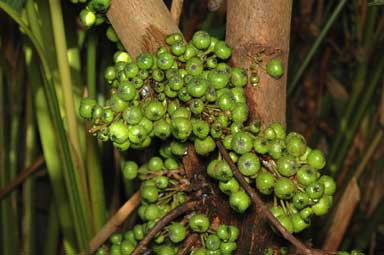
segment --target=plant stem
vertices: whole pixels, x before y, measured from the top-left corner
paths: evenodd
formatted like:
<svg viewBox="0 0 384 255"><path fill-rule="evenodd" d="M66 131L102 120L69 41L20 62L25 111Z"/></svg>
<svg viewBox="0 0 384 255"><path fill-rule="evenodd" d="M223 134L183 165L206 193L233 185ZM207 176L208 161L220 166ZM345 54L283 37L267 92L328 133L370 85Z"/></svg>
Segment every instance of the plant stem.
<svg viewBox="0 0 384 255"><path fill-rule="evenodd" d="M25 181L30 175L36 171L42 166L44 162L44 158L42 156L38 158L32 163L32 164L20 171L20 173L14 178L8 182L6 186L1 189L0 190L0 200L7 196L10 192L11 192L19 185Z"/></svg>
<svg viewBox="0 0 384 255"><path fill-rule="evenodd" d="M377 206L372 214L369 218L368 222L364 225L363 229L359 231L358 237L354 244L354 248L361 250L365 250L366 249L373 234L379 226L384 220L383 216L384 214L384 199L381 199L381 202L377 203Z"/></svg>
<svg viewBox="0 0 384 255"><path fill-rule="evenodd" d="M22 109L25 93L20 93L23 89L24 81L22 65L15 65L11 70L8 85L9 85L7 98L14 98L8 101L8 106L11 110L10 115L10 139L8 151L8 166L5 170L8 172L7 179L4 181L8 182L14 178L17 174L20 157L20 144L22 137L19 133L19 129L21 129ZM20 242L19 237L19 230L18 217L20 213L17 203L17 198L18 192L13 192L7 199L9 202L8 214L6 219L9 225L9 229L6 235L7 240L10 254L15 254L19 252L19 248L17 244ZM20 58L15 63L21 63Z"/></svg>
<svg viewBox="0 0 384 255"><path fill-rule="evenodd" d="M176 255L184 255L188 254L188 253L192 247L198 240L200 236L198 234L194 233L190 235L185 239L185 240L178 251Z"/></svg>
<svg viewBox="0 0 384 255"><path fill-rule="evenodd" d="M140 193L136 192L111 218L102 228L91 240L89 245L91 253L95 252L98 248L100 246L108 239L110 235L116 231L119 227L127 218L138 206L140 203Z"/></svg>
<svg viewBox="0 0 384 255"><path fill-rule="evenodd" d="M332 148L328 158L329 162L333 162L334 158L338 153L339 146L344 139L345 130L348 126L348 122L350 121L350 117L353 110L360 95L361 89L365 81L367 73L367 63L361 63L357 71L353 86L352 94L348 101L345 112L342 117L340 121L340 125L338 133L332 146ZM337 169L331 169L331 171L337 171Z"/></svg>
<svg viewBox="0 0 384 255"><path fill-rule="evenodd" d="M57 210L60 223L64 237L64 247L67 254L76 254L76 246L75 237L79 239L78 233L82 233L78 229L76 230L77 236L74 235L74 228L79 228L78 221L80 219L72 219L70 211L70 205L66 193L66 188L64 185L64 180L62 174L62 170L60 158L58 156L53 126L50 118L42 89L39 89L35 94L35 99L37 119L38 127L43 151L46 162L48 172L52 186L54 196L56 205L61 209Z"/></svg>
<svg viewBox="0 0 384 255"><path fill-rule="evenodd" d="M63 93L66 116L68 127L68 132L77 153L79 155L79 151L80 146L78 143L78 133L76 117L74 106L74 101L73 96L71 76L70 67L68 62L67 53L68 49L67 48L65 32L65 28L63 20L61 4L59 0L49 0L54 38L55 46L57 54L57 60L62 89Z"/></svg>
<svg viewBox="0 0 384 255"><path fill-rule="evenodd" d="M59 225L58 216L56 210L55 202L53 200L49 208L48 219L46 230L46 236L44 244L43 255L48 255L57 254L58 245L59 237Z"/></svg>
<svg viewBox="0 0 384 255"><path fill-rule="evenodd" d="M203 200L198 200L200 201L189 201L185 202L172 210L159 220L157 222L155 226L149 230L145 237L139 243L135 248L135 250L130 254L133 255L139 255L143 253L147 247L147 246L152 239L159 232L167 225L173 220L178 217L191 210L196 210L196 208L202 205L203 205Z"/></svg>
<svg viewBox="0 0 384 255"><path fill-rule="evenodd" d="M5 106L9 103L7 100L8 96L7 95L7 82L5 78L5 74L3 72L4 68L0 68L0 147L0 187L4 187L6 185L9 178L8 170L9 164L9 159L6 154L9 149L9 140L6 138L9 137L7 130L9 131L9 127L5 124L8 123ZM2 254L8 255L12 254L16 254L17 250L15 244L10 243L17 240L13 240L12 229L12 222L9 220L12 215L12 202L11 198L7 198L0 201L1 217L0 221L1 223L1 234L2 238L1 247Z"/></svg>
<svg viewBox="0 0 384 255"><path fill-rule="evenodd" d="M360 99L362 90L366 81L368 70L368 57L370 56L365 56L365 59L360 63L356 72L356 76L353 83L352 88L352 92L350 97L344 113L341 119L339 128L338 133L333 144L328 160L332 163L335 159L339 153L340 146L346 138L345 135L347 129L349 129L351 118L356 106ZM362 45L362 48L366 48L369 43L370 38L373 32L374 25L374 21L377 15L377 10L371 8L368 13L368 21L366 23ZM338 169L331 168L331 172L335 173Z"/></svg>
<svg viewBox="0 0 384 255"><path fill-rule="evenodd" d="M88 96L95 99L96 95L96 59L97 39L97 35L94 31L90 31L88 34L87 53L87 64L86 62L87 70L87 80Z"/></svg>
<svg viewBox="0 0 384 255"><path fill-rule="evenodd" d="M223 145L221 141L216 141L216 144L220 152L225 160L231 168L234 176L245 191L247 192L258 211L260 213L269 220L272 225L278 230L280 234L296 248L299 254L310 255L318 255L322 254L325 255L330 253L325 251L310 249L306 245L285 229L277 219L273 216L259 196L247 182L244 177L240 172L235 164L232 160L227 151Z"/></svg>
<svg viewBox="0 0 384 255"><path fill-rule="evenodd" d="M44 53L43 47L39 44L37 39L31 31L29 27L21 17L5 3L0 2L0 9L2 10L20 26L24 33L30 40L40 60L40 65L36 63L36 67L40 67L44 75L44 79L38 84L42 84L41 99L46 106L44 110L48 113L49 112L52 119L51 123L54 128L51 129L57 140L54 145L57 145L58 152L54 154L59 158L59 163L62 164L66 189L63 191L67 190L70 204L70 211L75 224L70 224L75 227L77 231L76 238L78 238L79 243L83 250L88 251L88 245L87 241L89 234L89 215L87 212L87 207L88 203L83 190L81 188L81 179L78 172L75 169L70 150L70 145L67 139L64 124L61 117L58 99L53 81L53 77L48 60ZM43 131L43 136L46 136ZM38 92L37 88L35 91Z"/></svg>
<svg viewBox="0 0 384 255"><path fill-rule="evenodd" d="M182 13L184 0L172 0L171 13L173 19L177 25L179 25L180 19L180 17Z"/></svg>
<svg viewBox="0 0 384 255"><path fill-rule="evenodd" d="M86 137L87 145L87 171L89 186L90 193L91 203L93 214L93 223L94 227L93 232L97 233L105 223L107 214L105 199L104 195L105 195L103 180L101 165L99 159L99 155L98 151L97 142L92 136Z"/></svg>
<svg viewBox="0 0 384 255"><path fill-rule="evenodd" d="M49 111L44 93L42 88L38 88L38 84L43 83L38 67L32 55L29 60L27 58L27 69L33 92L35 107L34 109L36 116L40 138L48 172L51 181L53 192L53 196L57 204L60 204L60 210L58 210L58 216L61 227L62 227L64 247L66 254L73 255L71 254L76 254L76 245L74 231L74 227L69 208L68 200L64 184L64 180L62 174L61 159L57 151L55 135L53 125L48 111ZM27 46L25 50L25 56L32 54L32 49Z"/></svg>
<svg viewBox="0 0 384 255"><path fill-rule="evenodd" d="M86 155L87 173L90 195L93 217L93 223L94 227L93 232L94 234L98 232L104 224L106 220L106 215L107 215L105 202L103 180L101 165L99 159L100 157L97 142L93 137L86 135ZM96 59L97 37L96 32L89 32L87 51L87 84L89 97L94 98L96 97Z"/></svg>
<svg viewBox="0 0 384 255"><path fill-rule="evenodd" d="M74 108L74 102L72 85L70 68L67 56L68 49L67 48L65 32L65 28L63 20L61 4L60 0L49 0L55 46L57 55L57 60L64 102L64 107L66 115L68 136L67 135L69 141L72 158L76 163L79 180L77 184L81 185L78 187L83 193L80 203L84 203L83 210L88 219L93 218L89 209L90 205L89 196L84 167L81 154L81 148L79 140L76 112ZM88 224L84 224L84 241L90 238L91 234L91 226Z"/></svg>
<svg viewBox="0 0 384 255"><path fill-rule="evenodd" d="M377 87L380 83L379 82L382 77L382 73L384 70L384 58L382 58L378 64L373 72L371 81L369 83L362 98L360 98L359 105L357 111L354 116L350 124L348 129L344 132L345 140L341 145L341 148L339 148L335 162L331 162L330 168L332 173L335 174L336 172L341 166L348 152L348 149L350 146L357 130L360 125L360 122L370 103L374 93Z"/></svg>
<svg viewBox="0 0 384 255"><path fill-rule="evenodd" d="M22 244L24 254L32 255L36 254L36 244L35 231L36 227L35 210L35 177L32 175L27 178L23 186L23 199L24 209L22 226L23 232L23 246ZM36 143L35 128L33 114L34 109L32 102L33 98L31 88L29 85L28 90L26 108L25 107L26 115L26 121L25 150L26 154L24 162L24 167L28 167L33 161L36 154ZM44 162L43 157L41 161Z"/></svg>
<svg viewBox="0 0 384 255"><path fill-rule="evenodd" d="M318 49L323 41L326 35L339 15L343 9L347 2L347 0L341 0L333 12L317 38L305 57L297 72L295 72L295 75L292 81L292 82L288 88L288 97L290 97L294 91L297 84L301 78L305 70Z"/></svg>
<svg viewBox="0 0 384 255"><path fill-rule="evenodd" d="M364 150L366 151L357 168L354 174L354 176L357 180L360 177L369 162L375 151L377 147L380 143L382 140L384 132L380 127L380 130L377 132L376 133L372 141L369 145L368 149Z"/></svg>

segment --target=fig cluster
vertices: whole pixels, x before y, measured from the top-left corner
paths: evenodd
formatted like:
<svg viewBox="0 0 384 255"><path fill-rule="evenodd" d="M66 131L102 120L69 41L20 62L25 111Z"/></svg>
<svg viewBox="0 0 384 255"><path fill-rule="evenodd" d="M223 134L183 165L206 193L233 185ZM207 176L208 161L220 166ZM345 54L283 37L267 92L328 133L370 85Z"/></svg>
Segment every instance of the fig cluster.
<svg viewBox="0 0 384 255"><path fill-rule="evenodd" d="M95 254L127 255L131 254L137 245L162 217L178 206L190 199L188 188L189 183L184 171L183 167L179 162L177 156L172 153L171 144L160 148L161 155L157 156L151 157L147 163L140 166L135 161L126 161L122 167L122 175L127 180L132 180L138 177L141 181L140 193L141 201L137 211L139 219L134 226L123 233L116 233L111 236L108 244L103 245ZM156 235L153 240L147 248L155 254L162 255L175 255L188 234L194 233L200 235L201 244L193 247L190 254L198 255L215 254L231 255L237 248L236 241L240 232L237 227L223 224L216 225L212 223L207 215L195 212L193 212L183 217L179 218L172 222Z"/></svg>
<svg viewBox="0 0 384 255"><path fill-rule="evenodd" d="M148 147L155 141L160 142L159 156L154 156L146 163L140 166L134 161L126 161L122 168L123 177L128 180L139 179L141 203L137 211L139 218L138 224L123 234L113 234L109 248L102 247L97 254L131 254L137 244L154 225L167 213L191 198L188 189L190 184L180 158L187 154L187 144L193 144L197 154L208 159L206 170L209 177L217 181L219 189L228 196L230 206L238 213L243 213L251 206L251 199L238 183L228 163L216 149L216 140L220 140L245 179L267 200L274 201L270 211L290 233L298 233L309 227L312 215L325 215L331 206L336 186L335 181L329 176L321 174L326 162L321 150L309 148L303 136L295 132L287 133L280 123L272 123L264 128L259 121L249 121L249 111L244 89L247 84L259 83L252 75L248 78L248 70L227 64L233 51L225 42L211 36L206 31L197 31L188 43L179 32L165 37L165 46L159 47L155 53L143 52L134 59L125 50L114 53L114 64L106 68L104 76L109 88L109 97L103 104L92 98L82 98L79 111L80 116L90 122L89 132L102 141L111 141L116 149L123 151L130 149L140 150ZM192 254L230 254L236 250L237 227L224 225L212 226L208 216L195 212L170 224L156 236L149 248L156 254L175 254L188 233L199 233L201 237L201 248L193 249ZM278 80L283 74L283 67L280 59L270 59L266 65L265 71L272 77Z"/></svg>
<svg viewBox="0 0 384 255"><path fill-rule="evenodd" d="M248 80L247 71L242 68L229 66L226 62L231 56L231 49L226 43L215 38L203 31L197 31L189 43L185 43L182 35L178 33L169 35L165 40L169 47L160 47L155 54L144 52L139 55L134 62L127 52L119 51L114 56L115 65L108 67L105 71L105 78L110 86L110 98L102 105L97 103L95 99L87 98L81 100L80 113L82 117L91 121L91 132L99 139L103 141L112 141L115 147L121 150L134 149L142 149L148 147L154 138L163 140L174 139L180 142L193 142L197 153L201 155L207 155L216 149L214 139L221 139L246 121L249 113L244 92L244 88Z"/></svg>

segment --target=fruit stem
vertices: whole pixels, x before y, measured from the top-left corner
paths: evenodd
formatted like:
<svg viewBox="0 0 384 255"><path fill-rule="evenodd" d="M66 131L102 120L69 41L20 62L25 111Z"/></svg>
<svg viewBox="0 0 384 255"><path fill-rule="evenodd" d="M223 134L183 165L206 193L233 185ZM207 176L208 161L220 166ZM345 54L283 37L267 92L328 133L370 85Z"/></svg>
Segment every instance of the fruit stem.
<svg viewBox="0 0 384 255"><path fill-rule="evenodd" d="M216 144L220 152L231 168L235 177L244 190L248 193L258 212L268 219L286 240L290 242L297 250L299 254L309 255L318 254L318 255L323 254L331 254L325 251L315 250L309 248L302 242L285 229L281 224L272 214L264 203L258 195L253 189L246 181L244 177L240 172L237 167L231 159L227 151L224 147L221 141L216 141Z"/></svg>
<svg viewBox="0 0 384 255"><path fill-rule="evenodd" d="M199 238L199 235L195 233L190 235L189 235L185 240L178 251L176 255L184 255L188 254L188 253L193 245L194 245Z"/></svg>
<svg viewBox="0 0 384 255"><path fill-rule="evenodd" d="M147 246L154 236L173 220L178 217L191 210L195 210L197 208L196 207L200 206L204 203L204 199L199 201L189 201L185 202L172 210L169 212L162 218L155 225L140 242L135 248L135 250L130 254L133 255L137 255L141 254L145 251Z"/></svg>

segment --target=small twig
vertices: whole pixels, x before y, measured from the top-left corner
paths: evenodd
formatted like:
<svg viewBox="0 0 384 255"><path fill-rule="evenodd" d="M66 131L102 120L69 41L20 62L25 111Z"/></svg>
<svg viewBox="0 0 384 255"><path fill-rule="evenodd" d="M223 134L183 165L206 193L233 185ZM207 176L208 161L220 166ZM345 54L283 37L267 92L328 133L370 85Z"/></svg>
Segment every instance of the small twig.
<svg viewBox="0 0 384 255"><path fill-rule="evenodd" d="M173 19L177 25L179 25L180 19L181 14L183 9L183 4L184 0L173 0L172 3L171 10L171 14Z"/></svg>
<svg viewBox="0 0 384 255"><path fill-rule="evenodd" d="M120 184L121 164L121 156L119 152L116 148L113 149L114 165L114 172L115 170L113 181L114 184L113 187L112 197L110 209L111 214L114 214L117 210L119 206L120 190Z"/></svg>
<svg viewBox="0 0 384 255"><path fill-rule="evenodd" d="M36 171L43 165L45 161L43 156L41 156L35 160L31 165L21 171L9 184L0 190L0 200L2 199L12 191L19 185L30 175Z"/></svg>
<svg viewBox="0 0 384 255"><path fill-rule="evenodd" d="M99 247L101 245L108 239L111 234L115 232L131 213L137 208L140 203L140 194L138 190L112 217L94 237L89 244L90 249L90 253L94 253Z"/></svg>
<svg viewBox="0 0 384 255"><path fill-rule="evenodd" d="M297 250L300 254L309 255L321 255L330 254L329 252L311 249L309 248L284 228L276 218L272 214L264 203L258 195L253 189L246 181L243 176L238 169L231 159L227 151L224 147L221 141L216 141L217 146L224 159L225 159L230 166L232 170L234 175L239 182L242 187L250 196L253 203L257 206L257 210L265 216L269 220L285 239L289 241L293 245L294 245Z"/></svg>
<svg viewBox="0 0 384 255"><path fill-rule="evenodd" d="M194 233L194 234L189 235L185 240L178 251L176 255L186 255L190 250L199 238L199 234Z"/></svg>
<svg viewBox="0 0 384 255"><path fill-rule="evenodd" d="M152 239L159 232L168 224L173 220L188 211L194 209L203 202L201 200L199 201L189 201L182 204L175 208L158 221L154 227L150 230L144 238L136 247L134 251L133 251L131 255L138 255L144 252L145 251L147 246Z"/></svg>

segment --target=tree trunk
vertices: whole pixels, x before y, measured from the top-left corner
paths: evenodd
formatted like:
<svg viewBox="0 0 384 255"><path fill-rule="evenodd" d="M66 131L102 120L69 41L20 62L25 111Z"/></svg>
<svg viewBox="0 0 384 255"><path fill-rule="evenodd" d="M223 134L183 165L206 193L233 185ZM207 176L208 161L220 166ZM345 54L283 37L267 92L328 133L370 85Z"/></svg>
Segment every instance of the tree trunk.
<svg viewBox="0 0 384 255"><path fill-rule="evenodd" d="M258 0L228 0L227 5L227 21L226 40L228 44L234 48L233 53L232 60L235 65L248 68L253 60L250 56L254 57L259 53L263 57L263 61L261 65L265 66L266 61L273 56L279 57L283 62L285 69L285 74L279 79L275 79L271 77L262 69L258 67L258 73L260 77L260 83L257 88L247 87L248 104L250 105L253 119L259 119L265 124L277 121L285 123L286 101L286 78L288 59L291 17L292 0L276 0L272 1Z"/></svg>
<svg viewBox="0 0 384 255"><path fill-rule="evenodd" d="M164 39L166 35L180 31L163 1L159 0L113 0L107 14L108 18L115 30L125 48L134 59L141 51L154 52L159 46L164 44Z"/></svg>
<svg viewBox="0 0 384 255"><path fill-rule="evenodd" d="M233 49L232 61L234 65L249 68L254 60L252 59L258 55L264 60L260 65L265 67L266 62L273 57L277 57L282 60L285 70L284 75L279 79L275 79L271 77L259 66L257 69L260 80L259 86L255 87L248 85L246 89L247 102L250 108L251 115L251 119L257 119L261 121L263 125L276 121L285 124L286 102L286 86L290 31L292 0L276 0L272 1L258 0L227 0L227 18L226 41ZM246 213L241 221L241 234L239 240L237 254L262 254L265 247L275 246L279 240L266 223L256 212L253 207L251 211Z"/></svg>
<svg viewBox="0 0 384 255"><path fill-rule="evenodd" d="M276 0L272 1L254 0L228 0L227 29L227 42L233 49L233 64L248 68L252 60L248 55L253 56L262 49L269 54L265 60L272 56L279 56L287 69L290 22L292 0ZM168 34L180 31L179 30L162 0L113 0L107 15L111 23L126 49L135 58L142 50L154 52L157 47L164 44L164 37ZM240 229L240 236L236 254L240 255L249 254L263 254L264 248L274 246L280 240L271 230L264 219L257 215L254 207L250 209L243 215L238 214L229 208L228 198L219 192L216 183L207 179L204 162L196 155L192 145L188 150L188 155L183 158L184 166L192 184L197 183L196 187L203 182L207 184L204 188L213 194L209 198L208 205L205 210L212 218L217 219L226 224L236 224ZM261 120L264 124L276 121L285 123L285 105L286 73L280 80L275 80L269 77L263 70L259 72L261 80L259 86L255 88L248 86L246 91L250 106L251 118Z"/></svg>
<svg viewBox="0 0 384 255"><path fill-rule="evenodd" d="M162 0L148 0L144 1L140 0L112 0L107 16L123 44L125 48L132 57L136 57L141 51L145 50L152 53L156 51L157 47L164 44L165 36L171 33L180 32L179 28L175 24L169 11ZM189 146L188 153L183 159L183 164L187 174L191 181L192 189L205 187L203 193L211 194L207 200L207 205L204 211L209 214L211 218L219 219L228 224L231 222L237 225L237 219L234 215L229 206L228 200L218 189L217 185L210 181L206 173L206 167L205 163L196 153L193 146ZM148 154L154 154L151 145L151 151L140 155L139 158L149 158Z"/></svg>

